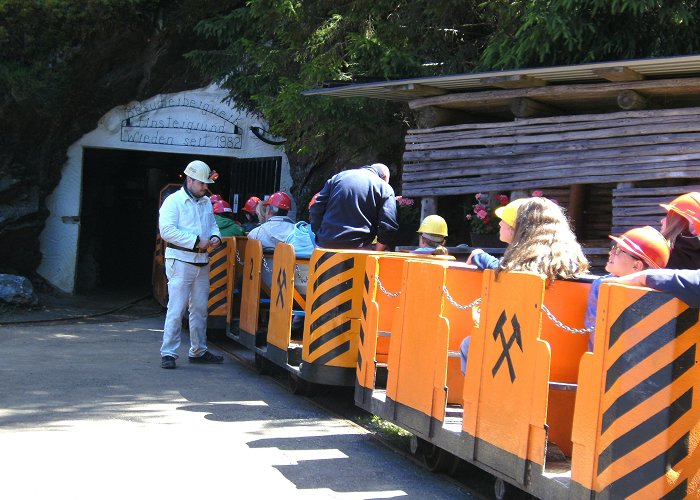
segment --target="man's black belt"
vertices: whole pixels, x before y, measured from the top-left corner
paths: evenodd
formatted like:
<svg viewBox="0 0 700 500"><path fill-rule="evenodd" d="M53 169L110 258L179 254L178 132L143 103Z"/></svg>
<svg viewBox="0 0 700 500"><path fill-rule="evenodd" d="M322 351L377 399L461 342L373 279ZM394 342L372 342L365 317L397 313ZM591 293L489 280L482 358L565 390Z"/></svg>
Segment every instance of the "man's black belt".
<svg viewBox="0 0 700 500"><path fill-rule="evenodd" d="M202 249L198 248L194 249L190 249L182 247L169 243L167 243L167 246L171 248L188 252L195 253L206 253L207 251L206 249Z"/></svg>

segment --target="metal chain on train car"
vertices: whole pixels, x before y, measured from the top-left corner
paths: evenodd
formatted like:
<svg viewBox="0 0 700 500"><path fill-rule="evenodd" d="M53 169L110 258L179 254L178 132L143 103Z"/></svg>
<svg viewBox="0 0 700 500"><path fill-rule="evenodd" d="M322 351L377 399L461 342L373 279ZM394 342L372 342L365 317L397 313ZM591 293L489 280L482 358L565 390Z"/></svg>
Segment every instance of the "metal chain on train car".
<svg viewBox="0 0 700 500"><path fill-rule="evenodd" d="M542 303L542 310L553 323L558 327L570 333L575 334L586 334L591 333L594 329L594 327L578 329L572 328L564 324L554 316L548 308Z"/></svg>
<svg viewBox="0 0 700 500"><path fill-rule="evenodd" d="M236 260L239 265L243 266L244 264L241 259L240 256L240 254L237 248L236 250Z"/></svg>
<svg viewBox="0 0 700 500"><path fill-rule="evenodd" d="M295 273L298 280L301 284L306 284L308 281L308 275L304 277L298 264L295 264Z"/></svg>
<svg viewBox="0 0 700 500"><path fill-rule="evenodd" d="M450 294L446 286L447 285L443 285L443 292L445 296L452 305L458 309L464 310L472 308L481 303L481 297L477 298L471 303L467 305L462 305L456 302L454 298Z"/></svg>
<svg viewBox="0 0 700 500"><path fill-rule="evenodd" d="M392 293L388 291L387 290L383 285L380 280L378 275L375 275L375 280L377 283L380 289L383 293L389 297L396 297L400 295L401 294L401 290L395 293Z"/></svg>
<svg viewBox="0 0 700 500"><path fill-rule="evenodd" d="M262 264L265 270L269 272L270 273L272 273L272 269L269 266L264 256L262 259Z"/></svg>

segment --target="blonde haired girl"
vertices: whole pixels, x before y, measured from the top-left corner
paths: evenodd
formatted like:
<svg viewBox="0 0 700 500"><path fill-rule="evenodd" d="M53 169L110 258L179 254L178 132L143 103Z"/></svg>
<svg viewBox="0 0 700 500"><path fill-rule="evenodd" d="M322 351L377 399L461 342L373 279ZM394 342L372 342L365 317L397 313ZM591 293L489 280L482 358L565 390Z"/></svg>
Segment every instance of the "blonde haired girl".
<svg viewBox="0 0 700 500"><path fill-rule="evenodd" d="M508 245L496 273L504 271L527 271L543 275L549 281L559 278L574 278L587 272L589 264L562 208L547 198L536 197L525 200L518 208L513 234L512 242Z"/></svg>
<svg viewBox="0 0 700 500"><path fill-rule="evenodd" d="M549 284L555 279L575 278L587 272L589 264L562 208L551 200L541 197L518 199L494 211L500 219L500 239L509 245L500 261L484 252L474 251L469 258L468 263L474 262L476 266L482 269L496 269L496 273L514 271L524 271L536 273L544 276ZM461 371L465 374L470 341L470 337L466 337L460 345Z"/></svg>

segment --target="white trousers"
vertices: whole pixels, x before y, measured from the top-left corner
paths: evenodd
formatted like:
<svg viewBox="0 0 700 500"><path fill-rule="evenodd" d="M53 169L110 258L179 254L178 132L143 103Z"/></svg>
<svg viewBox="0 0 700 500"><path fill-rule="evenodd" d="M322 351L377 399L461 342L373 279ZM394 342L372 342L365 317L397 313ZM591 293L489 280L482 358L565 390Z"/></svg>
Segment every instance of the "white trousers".
<svg viewBox="0 0 700 500"><path fill-rule="evenodd" d="M182 318L189 307L190 357L200 357L207 351L206 336L206 327L208 311L209 281L210 265L198 266L173 259L165 259L165 269L168 282L168 292L169 296L163 336L163 343L161 347L161 356L170 356L177 358L177 351L180 345L182 324Z"/></svg>

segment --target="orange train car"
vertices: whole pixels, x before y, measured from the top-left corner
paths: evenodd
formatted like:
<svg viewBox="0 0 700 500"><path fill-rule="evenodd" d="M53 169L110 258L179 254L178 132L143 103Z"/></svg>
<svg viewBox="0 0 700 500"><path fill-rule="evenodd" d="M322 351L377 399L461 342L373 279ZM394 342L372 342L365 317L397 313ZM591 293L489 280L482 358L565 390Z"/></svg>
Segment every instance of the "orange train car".
<svg viewBox="0 0 700 500"><path fill-rule="evenodd" d="M699 312L665 293L605 283L600 289L594 353L586 352L587 336L582 323L590 281L556 281L548 287L541 277L527 273L482 272L460 263L401 254L317 249L309 260L297 259L291 245L279 244L273 260L257 244L248 242L234 251L231 244L226 259L228 269L227 296L233 295L242 266L241 323L235 328L238 306L229 307L228 334L253 350L260 368L273 364L285 368L299 380L330 385L355 385L355 404L413 432L414 450L424 454L429 469L447 469L459 457L494 475L497 498L505 498L508 488L517 488L540 498L683 498L700 496L700 395L697 343L700 336ZM260 323L260 290L266 263L269 274L269 320ZM472 337L465 377L460 371L458 347L466 336ZM293 317L305 317L303 334L292 331Z"/></svg>
<svg viewBox="0 0 700 500"><path fill-rule="evenodd" d="M587 336L581 327L589 283L560 281L547 288L542 277L525 273L476 272L454 264L409 261L403 269L398 307L382 307L381 295L371 281L383 263L381 257L369 263L361 361L358 357L357 404L411 431L417 437L415 449L424 451L429 468L446 468L456 456L495 475L497 498L504 496L508 484L542 498L672 498L697 497L700 478L698 471L699 406L695 396L700 380L697 365L698 311L663 293L608 285L601 287L595 353L585 353ZM459 390L450 379L454 345L471 329L472 339L460 403L449 393ZM381 325L391 325L386 387L378 386L381 354L376 347ZM474 315L466 312L478 303L480 309L475 327Z"/></svg>

